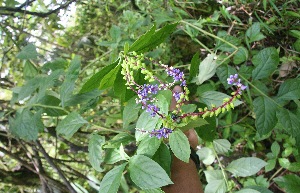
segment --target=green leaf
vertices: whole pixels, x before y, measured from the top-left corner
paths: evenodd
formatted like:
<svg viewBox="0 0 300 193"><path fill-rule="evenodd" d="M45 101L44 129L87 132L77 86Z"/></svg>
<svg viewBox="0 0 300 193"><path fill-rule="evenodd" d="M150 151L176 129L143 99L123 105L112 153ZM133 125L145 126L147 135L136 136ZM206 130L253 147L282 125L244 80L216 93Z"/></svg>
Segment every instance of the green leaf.
<svg viewBox="0 0 300 193"><path fill-rule="evenodd" d="M73 112L68 115L61 121L58 124L56 128L57 134L60 134L64 136L68 139L70 139L77 130L82 126L88 122L81 117L77 112Z"/></svg>
<svg viewBox="0 0 300 193"><path fill-rule="evenodd" d="M238 64L240 64L244 62L248 59L249 55L248 50L244 47L239 47L237 52L236 53L233 58L233 63L237 65Z"/></svg>
<svg viewBox="0 0 300 193"><path fill-rule="evenodd" d="M210 165L215 161L215 157L216 158L214 153L211 148L205 147L202 148L198 150L197 151L197 155L198 155L200 160L206 165Z"/></svg>
<svg viewBox="0 0 300 193"><path fill-rule="evenodd" d="M10 126L9 129L13 135L18 137L27 141L33 141L37 139L39 131L43 131L44 127L44 126L41 120L41 112L38 112L34 114L28 109L24 109L21 113L17 113L15 119L11 118L10 116L9 121Z"/></svg>
<svg viewBox="0 0 300 193"><path fill-rule="evenodd" d="M210 141L211 142L215 139L216 131L216 118L214 117L208 117L205 119L208 123L208 124L200 126L201 127L195 127L195 130L200 138L206 141Z"/></svg>
<svg viewBox="0 0 300 193"><path fill-rule="evenodd" d="M259 191L252 189L251 189L247 187L247 188L242 189L234 193L261 193Z"/></svg>
<svg viewBox="0 0 300 193"><path fill-rule="evenodd" d="M31 44L28 44L28 45L22 48L21 50L22 51L18 53L16 57L20 59L24 59L27 60L32 59L36 59L38 55L38 53L37 53L35 45Z"/></svg>
<svg viewBox="0 0 300 193"><path fill-rule="evenodd" d="M277 113L277 117L280 123L283 125L284 129L285 130L294 137L300 135L300 123L299 116L296 115L291 112L290 111L283 108L281 108Z"/></svg>
<svg viewBox="0 0 300 193"><path fill-rule="evenodd" d="M130 47L129 52L134 51L135 51L139 53L144 53L151 50L155 48L163 42L164 42L167 37L176 29L177 23L173 24L169 24L165 26L159 30L155 32L154 33L155 27L156 26L154 26L145 34L138 39L138 40L134 42L132 46Z"/></svg>
<svg viewBox="0 0 300 193"><path fill-rule="evenodd" d="M116 76L120 70L121 66L122 65L117 65L116 67L103 77L103 78L100 83L99 89L101 90L106 89L114 85L114 82L116 78Z"/></svg>
<svg viewBox="0 0 300 193"><path fill-rule="evenodd" d="M189 143L188 139L184 133L180 130L175 130L177 131L172 132L169 137L169 141L170 147L175 156L179 159L187 163L189 162L190 154L191 152Z"/></svg>
<svg viewBox="0 0 300 193"><path fill-rule="evenodd" d="M216 71L216 73L219 78L221 82L224 86L227 89L231 87L232 86L228 84L227 77L228 79L230 75L238 74L237 73L236 69L228 65L223 65L219 67L218 67Z"/></svg>
<svg viewBox="0 0 300 193"><path fill-rule="evenodd" d="M146 156L142 155L134 155L129 161L129 168L130 176L133 182L142 189L153 189L168 185L169 184L173 184L171 180L167 174L161 166L157 163L151 159Z"/></svg>
<svg viewBox="0 0 300 193"><path fill-rule="evenodd" d="M161 113L167 115L169 110L170 100L167 100L165 96L160 94L159 93L156 97L157 101L155 104L158 106L160 110L159 109L159 113Z"/></svg>
<svg viewBox="0 0 300 193"><path fill-rule="evenodd" d="M193 78L196 77L196 76L199 72L199 67L198 67L201 61L199 56L199 52L197 52L193 57L191 61L190 72L189 77L189 81L192 81Z"/></svg>
<svg viewBox="0 0 300 193"><path fill-rule="evenodd" d="M69 68L66 74L65 80L61 86L60 91L60 95L61 103L62 107L64 107L66 102L71 98L73 91L75 87L75 82L78 77L80 69L80 62L81 64L80 58L79 56L75 56L73 60L72 60Z"/></svg>
<svg viewBox="0 0 300 193"><path fill-rule="evenodd" d="M258 158L254 157L250 157L246 158L242 158L232 161L226 168L226 170L230 172L234 175L240 177L245 177L253 175L259 171L263 167L267 164L266 162Z"/></svg>
<svg viewBox="0 0 300 193"><path fill-rule="evenodd" d="M24 75L24 79L27 80L33 78L38 75L38 71L34 65L28 60L27 60L25 64L23 73Z"/></svg>
<svg viewBox="0 0 300 193"><path fill-rule="evenodd" d="M183 113L190 113L194 112L197 108L197 105L193 104L189 104L181 106L181 109Z"/></svg>
<svg viewBox="0 0 300 193"><path fill-rule="evenodd" d="M159 147L153 156L152 159L160 165L167 173L170 177L171 167L171 154L169 149L166 144L162 143L161 142Z"/></svg>
<svg viewBox="0 0 300 193"><path fill-rule="evenodd" d="M295 100L300 99L300 78L296 78L294 79L289 79L283 82L279 88L278 95L277 93L277 98L280 100Z"/></svg>
<svg viewBox="0 0 300 193"><path fill-rule="evenodd" d="M216 70L218 66L216 57L218 57L214 54L208 54L206 58L199 64L199 74L195 77L193 78L192 83L196 83L198 85L202 84L205 81L211 78L216 72Z"/></svg>
<svg viewBox="0 0 300 193"><path fill-rule="evenodd" d="M222 38L226 41L236 46L239 46L241 41L240 40L239 38L233 36L227 35L229 34L225 31L218 31L218 32L217 36ZM229 45L226 43L220 40L217 40L216 43L215 50L220 50L226 52L231 52L235 51L235 47L234 49L231 45Z"/></svg>
<svg viewBox="0 0 300 193"><path fill-rule="evenodd" d="M160 189L155 189L145 190L145 193L164 193L164 191L163 191L159 188Z"/></svg>
<svg viewBox="0 0 300 193"><path fill-rule="evenodd" d="M144 111L140 116L137 122L136 127L137 128L146 131L152 131L155 127L159 119L159 117L158 116L152 117L149 112ZM141 140L143 136L148 135L148 134L142 132L137 130L135 133L136 142Z"/></svg>
<svg viewBox="0 0 300 193"><path fill-rule="evenodd" d="M127 163L123 163L125 164L120 165L116 167L115 167L106 174L100 184L100 188L98 192L101 193L115 193L117 192L120 185L121 177Z"/></svg>
<svg viewBox="0 0 300 193"><path fill-rule="evenodd" d="M95 89L95 90L89 92L77 94L70 97L69 98L65 103L65 106L74 106L78 104L84 104L84 103L89 101L93 99L95 99L103 92L98 90Z"/></svg>
<svg viewBox="0 0 300 193"><path fill-rule="evenodd" d="M251 43L255 41L259 41L265 38L265 37L260 31L260 24L259 22L255 22L248 30L247 28L246 35L249 39L249 43Z"/></svg>
<svg viewBox="0 0 300 193"><path fill-rule="evenodd" d="M277 123L276 113L277 107L270 98L265 97L262 96L255 98L253 102L255 117L256 115L255 125L257 130L260 135L263 135L268 133L274 128Z"/></svg>
<svg viewBox="0 0 300 193"><path fill-rule="evenodd" d="M120 151L118 149L114 148L111 148L107 149L105 153L105 157L104 162L107 164L114 164L122 160L123 160L123 159L120 154Z"/></svg>
<svg viewBox="0 0 300 193"><path fill-rule="evenodd" d="M205 188L204 192L207 193L225 193L227 189L226 186L226 184L224 180L214 180L210 182L210 184L209 182Z"/></svg>
<svg viewBox="0 0 300 193"><path fill-rule="evenodd" d="M300 189L300 177L296 175L292 174L287 174L289 175L282 176L275 178L274 177L274 181L279 185L279 187L285 190L285 192L290 193L298 193Z"/></svg>
<svg viewBox="0 0 300 193"><path fill-rule="evenodd" d="M98 72L91 77L82 87L79 93L83 93L91 91L98 88L100 85L101 81L104 77L106 75L113 69L118 65L119 61L120 60L116 60L115 62L107 66L106 66Z"/></svg>
<svg viewBox="0 0 300 193"><path fill-rule="evenodd" d="M254 80L256 80L266 78L269 76L276 70L279 63L279 55L275 47L270 47L262 50L256 55L252 58L252 63L254 64L255 68L252 72L252 76Z"/></svg>
<svg viewBox="0 0 300 193"><path fill-rule="evenodd" d="M271 146L271 150L274 156L277 157L278 157L278 156L280 152L280 147L277 141L276 141L274 142L273 142Z"/></svg>
<svg viewBox="0 0 300 193"><path fill-rule="evenodd" d="M180 126L180 130L185 131L193 128L200 127L204 125L208 124L206 120L202 118L197 118L196 120L192 120L187 124L181 127Z"/></svg>
<svg viewBox="0 0 300 193"><path fill-rule="evenodd" d="M106 145L104 145L104 148L119 148L121 144L126 145L135 140L134 136L130 135L132 134L126 133L119 133L110 140L108 141Z"/></svg>
<svg viewBox="0 0 300 193"><path fill-rule="evenodd" d="M204 171L207 182L209 183L215 180L223 180L224 178L223 174L221 170L207 170L205 171Z"/></svg>
<svg viewBox="0 0 300 193"><path fill-rule="evenodd" d="M119 42L121 39L121 31L120 27L119 27L115 25L113 25L110 30L110 35L113 41L115 42Z"/></svg>
<svg viewBox="0 0 300 193"><path fill-rule="evenodd" d="M100 166L101 164L104 160L104 153L105 153L103 149L102 150L102 146L105 142L105 138L106 137L95 134L92 134L90 140L89 139L88 151L88 155L89 161L94 169L99 172L102 172L103 170Z"/></svg>
<svg viewBox="0 0 300 193"><path fill-rule="evenodd" d="M265 171L268 172L274 169L276 165L277 160L275 159L271 159L267 161L267 165L265 167Z"/></svg>
<svg viewBox="0 0 300 193"><path fill-rule="evenodd" d="M42 70L46 72L49 72L50 70L53 71L60 69L66 69L67 65L68 67L68 63L65 59L59 58L56 59L50 62L45 63L42 67Z"/></svg>
<svg viewBox="0 0 300 193"><path fill-rule="evenodd" d="M60 103L60 101L57 97L50 95L45 95L45 96L41 98L38 102L38 103L48 106L56 106L58 107ZM51 108L45 107L42 108L44 113L45 113L49 116L57 117L58 116L66 115L66 112L62 110L58 109Z"/></svg>
<svg viewBox="0 0 300 193"><path fill-rule="evenodd" d="M274 193L272 191L268 190L268 188L260 186L247 186L247 188L252 188L250 189L256 190L260 193Z"/></svg>
<svg viewBox="0 0 300 193"><path fill-rule="evenodd" d="M141 104L136 103L136 97L132 97L127 103L124 109L123 114L123 128L127 128L131 122L135 121L138 117L138 114L141 107Z"/></svg>
<svg viewBox="0 0 300 193"><path fill-rule="evenodd" d="M218 153L216 154L225 154L229 152L230 150L231 144L228 140L224 139L215 139L217 140L213 140L213 144L216 152Z"/></svg>
<svg viewBox="0 0 300 193"><path fill-rule="evenodd" d="M228 98L230 98L230 96L220 92L214 91L208 91L203 93L199 96L200 101L205 103L207 106L211 106L212 104L216 106L221 106L223 103L223 99ZM235 100L234 102L234 106L238 106L238 105L242 104L242 102L238 100Z"/></svg>
<svg viewBox="0 0 300 193"><path fill-rule="evenodd" d="M155 153L159 147L161 143L161 140L160 140L155 137L145 137L140 143L138 146L137 153L137 154L144 155L148 157L152 157Z"/></svg>

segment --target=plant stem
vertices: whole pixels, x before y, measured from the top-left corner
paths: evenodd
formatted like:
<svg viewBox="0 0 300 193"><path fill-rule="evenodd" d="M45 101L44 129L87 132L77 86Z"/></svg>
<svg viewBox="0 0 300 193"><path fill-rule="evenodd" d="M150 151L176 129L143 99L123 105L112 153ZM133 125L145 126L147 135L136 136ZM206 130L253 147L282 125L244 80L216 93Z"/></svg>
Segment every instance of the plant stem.
<svg viewBox="0 0 300 193"><path fill-rule="evenodd" d="M55 106L46 105L40 104L30 104L32 105L28 105L21 108L37 107L49 108L54 109L61 110L67 113L67 114L71 113L65 109L61 107Z"/></svg>
<svg viewBox="0 0 300 193"><path fill-rule="evenodd" d="M188 25L194 28L195 29L196 29L202 33L209 36L219 40L227 44L237 50L238 50L238 47L237 47L229 42L225 40L224 39L217 36L208 32L207 32L204 30L194 25L183 20L180 21L180 22Z"/></svg>
<svg viewBox="0 0 300 193"><path fill-rule="evenodd" d="M212 144L212 148L215 155L217 159L219 166L221 169L225 183L226 183L227 189L228 191L229 186L225 171L221 162L217 154L213 145ZM232 192L231 189L230 192Z"/></svg>
<svg viewBox="0 0 300 193"><path fill-rule="evenodd" d="M282 168L283 169L285 168L281 167L269 178L268 182L270 182L277 174L281 172Z"/></svg>

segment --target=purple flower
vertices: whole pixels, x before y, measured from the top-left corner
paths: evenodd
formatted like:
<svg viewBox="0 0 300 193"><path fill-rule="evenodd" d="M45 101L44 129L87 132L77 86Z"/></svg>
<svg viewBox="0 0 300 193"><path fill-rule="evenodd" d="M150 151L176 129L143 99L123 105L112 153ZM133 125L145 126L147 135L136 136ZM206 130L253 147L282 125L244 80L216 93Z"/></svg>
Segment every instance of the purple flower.
<svg viewBox="0 0 300 193"><path fill-rule="evenodd" d="M174 97L177 102L179 100L182 93L183 92L176 92L176 90L173 94Z"/></svg>
<svg viewBox="0 0 300 193"><path fill-rule="evenodd" d="M180 80L184 81L184 76L183 72L182 72L178 69L171 67L167 69L167 73L168 75L173 77L174 81L182 81Z"/></svg>
<svg viewBox="0 0 300 193"><path fill-rule="evenodd" d="M151 96L157 94L157 93L159 89L157 84L153 85L145 84L137 91L137 93L139 97L141 102L146 102L152 99L153 97Z"/></svg>
<svg viewBox="0 0 300 193"><path fill-rule="evenodd" d="M229 78L227 78L228 85L229 84L235 85L242 90L244 90L248 87L242 84L240 79L238 79L238 74L234 74L236 75L230 75Z"/></svg>
<svg viewBox="0 0 300 193"><path fill-rule="evenodd" d="M168 128L164 128L164 127L158 130L153 129L150 134L150 137L157 137L159 139L163 137L164 138L168 138L170 133L172 133L172 130Z"/></svg>
<svg viewBox="0 0 300 193"><path fill-rule="evenodd" d="M150 114L153 118L156 114L160 109L156 106L152 104L148 104L147 107L146 112L150 112L152 114Z"/></svg>

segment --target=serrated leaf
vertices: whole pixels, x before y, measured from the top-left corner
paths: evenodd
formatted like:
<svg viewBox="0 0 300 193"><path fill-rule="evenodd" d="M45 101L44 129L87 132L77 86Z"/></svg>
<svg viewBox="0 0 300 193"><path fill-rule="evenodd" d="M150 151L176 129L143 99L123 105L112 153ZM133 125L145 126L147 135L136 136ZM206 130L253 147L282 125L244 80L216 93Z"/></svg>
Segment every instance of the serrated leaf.
<svg viewBox="0 0 300 193"><path fill-rule="evenodd" d="M159 188L160 189L155 189L145 190L145 193L164 193L164 191L163 191Z"/></svg>
<svg viewBox="0 0 300 193"><path fill-rule="evenodd" d="M238 64L240 64L244 62L248 59L249 54L247 49L244 47L239 47L237 52L236 53L233 58L233 63L237 65Z"/></svg>
<svg viewBox="0 0 300 193"><path fill-rule="evenodd" d="M9 121L9 125L10 125L9 129L13 135L19 138L23 139L27 141L33 141L37 139L38 137L38 133L44 129L44 126L41 120L41 116L40 112L38 112L34 114L27 109L24 109L21 113L17 113L15 119L14 119L10 117Z"/></svg>
<svg viewBox="0 0 300 193"><path fill-rule="evenodd" d="M215 155L213 151L211 151L213 150L207 147L204 147L200 149L196 152L199 157L200 160L206 165L211 165L215 160Z"/></svg>
<svg viewBox="0 0 300 193"><path fill-rule="evenodd" d="M204 102L207 106L211 106L212 104L216 106L221 106L223 103L223 99L228 98L230 98L230 96L220 92L214 91L208 91L203 93L198 97L200 97L200 101ZM242 102L238 100L236 100L233 102L234 106L238 106L238 105L242 104Z"/></svg>
<svg viewBox="0 0 300 193"><path fill-rule="evenodd" d="M269 76L276 70L279 63L279 55L275 47L269 47L262 50L252 58L252 63L254 64L255 68L252 72L252 76L254 80L256 80L266 78Z"/></svg>
<svg viewBox="0 0 300 193"><path fill-rule="evenodd" d="M100 166L101 164L104 160L104 151L102 148L102 146L105 142L105 138L106 137L95 134L92 134L92 135L89 141L88 150L88 155L89 161L94 169L99 172L102 172L103 170Z"/></svg>
<svg viewBox="0 0 300 193"><path fill-rule="evenodd" d="M236 46L239 46L241 41L240 40L239 38L233 36L227 35L229 34L225 31L218 31L218 32L217 36L220 37L226 41ZM231 52L235 51L235 48L228 44L220 40L217 40L216 43L215 50L220 50L226 52Z"/></svg>
<svg viewBox="0 0 300 193"><path fill-rule="evenodd" d="M211 142L215 139L216 131L216 118L214 117L208 117L205 119L208 123L208 124L198 127L195 128L195 130L200 138L206 141L210 141Z"/></svg>
<svg viewBox="0 0 300 193"><path fill-rule="evenodd" d="M36 68L31 62L27 60L25 64L23 72L24 76L24 79L27 80L35 77L38 73L37 69Z"/></svg>
<svg viewBox="0 0 300 193"><path fill-rule="evenodd" d="M268 172L274 169L276 165L276 159L271 159L267 161L267 165L265 167L265 171Z"/></svg>
<svg viewBox="0 0 300 193"><path fill-rule="evenodd" d="M204 125L208 124L206 120L202 118L197 118L196 120L192 120L187 124L181 127L180 126L180 130L185 131L193 128L200 127Z"/></svg>
<svg viewBox="0 0 300 193"><path fill-rule="evenodd" d="M167 174L161 166L157 163L151 159L146 156L142 155L134 155L129 161L129 168L130 176L133 182L142 189L153 189L168 185L169 184L173 184L173 183Z"/></svg>
<svg viewBox="0 0 300 193"><path fill-rule="evenodd" d="M159 119L159 117L158 116L152 117L148 112L144 111L140 116L137 122L136 127L143 130L148 131L152 131L155 127ZM136 142L141 140L143 136L148 135L148 134L142 132L137 130L135 133Z"/></svg>
<svg viewBox="0 0 300 193"><path fill-rule="evenodd" d="M117 166L108 172L104 177L100 184L100 188L98 192L101 193L115 193L117 192L120 185L121 177L127 163L124 163L124 164Z"/></svg>
<svg viewBox="0 0 300 193"><path fill-rule="evenodd" d="M160 110L159 109L159 113L161 113L167 115L169 110L170 100L167 100L165 96L160 94L159 94L156 96L157 102L155 103Z"/></svg>
<svg viewBox="0 0 300 193"><path fill-rule="evenodd" d="M267 164L266 162L258 158L254 157L249 157L245 158L242 158L232 161L225 169L233 174L233 175L241 177L245 177L253 175L256 173Z"/></svg>
<svg viewBox="0 0 300 193"><path fill-rule="evenodd" d="M224 178L223 174L221 170L207 170L205 171L204 171L207 182L209 183L215 180L223 180Z"/></svg>
<svg viewBox="0 0 300 193"><path fill-rule="evenodd" d="M261 193L259 191L252 189L251 189L247 187L247 188L242 189L234 193Z"/></svg>
<svg viewBox="0 0 300 193"><path fill-rule="evenodd" d="M16 57L20 59L25 59L27 60L32 59L36 59L38 55L38 53L37 53L35 45L31 44L28 44L28 45L22 48L21 50L22 51L18 53Z"/></svg>
<svg viewBox="0 0 300 193"><path fill-rule="evenodd" d="M279 88L279 90L277 96L279 100L295 100L300 99L300 78L295 78L297 79L290 79L283 82Z"/></svg>
<svg viewBox="0 0 300 193"><path fill-rule="evenodd" d="M80 62L81 64L80 58L79 56L75 56L71 62L70 66L67 71L65 79L60 89L60 95L61 103L62 107L64 107L66 102L71 98L73 91L75 87L75 82L78 77L80 69Z"/></svg>
<svg viewBox="0 0 300 193"><path fill-rule="evenodd" d="M104 145L104 148L119 148L121 144L126 145L131 142L135 140L134 136L130 135L132 134L126 133L119 133L110 140L108 141L106 145Z"/></svg>
<svg viewBox="0 0 300 193"><path fill-rule="evenodd" d="M209 182L205 188L204 193L225 193L227 189L226 186L226 184L224 180L214 180L210 182L210 184Z"/></svg>
<svg viewBox="0 0 300 193"><path fill-rule="evenodd" d="M281 108L277 113L277 117L279 121L283 126L284 130L285 130L294 137L300 135L300 123L299 116L296 115L291 112L290 111L283 108Z"/></svg>
<svg viewBox="0 0 300 193"><path fill-rule="evenodd" d="M138 146L137 153L137 154L144 155L148 157L152 157L155 153L159 147L162 141L155 137L145 137L140 143Z"/></svg>
<svg viewBox="0 0 300 193"><path fill-rule="evenodd" d="M171 165L171 156L169 148L163 143L161 143L159 147L153 156L152 159L160 165L166 172L170 177Z"/></svg>
<svg viewBox="0 0 300 193"><path fill-rule="evenodd" d="M192 82L197 84L198 85L202 84L205 81L212 77L216 72L216 70L218 66L216 56L215 54L208 54L206 58L199 64L199 73L197 76L193 78Z"/></svg>
<svg viewBox="0 0 300 193"><path fill-rule="evenodd" d="M189 77L189 81L192 81L193 78L196 77L196 76L199 72L199 67L198 67L201 61L199 55L198 51L193 57L191 61L190 72Z"/></svg>
<svg viewBox="0 0 300 193"><path fill-rule="evenodd" d="M197 109L197 105L193 104L188 104L186 105L182 105L181 108L182 112L185 113L191 113L193 112Z"/></svg>
<svg viewBox="0 0 300 193"><path fill-rule="evenodd" d="M104 76L100 83L99 89L101 90L106 89L114 85L114 82L116 78L116 76L120 70L121 66L122 65L118 65L107 74Z"/></svg>
<svg viewBox="0 0 300 193"><path fill-rule="evenodd" d="M285 190L285 192L292 193L298 193L300 189L300 177L296 175L292 174L287 174L289 175L282 176L275 178L274 177L274 181L279 185L279 187Z"/></svg>
<svg viewBox="0 0 300 193"><path fill-rule="evenodd" d="M224 87L227 89L230 87L232 86L228 84L227 78L231 75L237 74L237 73L236 69L228 65L222 65L217 68L216 73Z"/></svg>
<svg viewBox="0 0 300 193"><path fill-rule="evenodd" d="M98 88L100 85L101 81L104 77L107 74L118 65L119 61L120 60L117 60L111 64L107 66L106 66L99 71L95 74L86 82L85 83L82 87L79 93L83 93L91 91Z"/></svg>
<svg viewBox="0 0 300 193"><path fill-rule="evenodd" d="M65 69L67 67L68 63L65 59L59 58L56 59L50 62L45 63L42 67L42 69L41 67L42 71L49 72L50 70L53 71L60 69Z"/></svg>
<svg viewBox="0 0 300 193"><path fill-rule="evenodd" d="M68 139L70 139L77 130L82 126L88 122L81 117L77 112L73 112L68 115L61 121L58 124L56 128L57 134L58 134L62 135Z"/></svg>
<svg viewBox="0 0 300 193"><path fill-rule="evenodd" d="M271 146L271 150L274 156L277 157L278 157L278 156L280 152L280 147L277 141L276 141L274 142L273 142Z"/></svg>
<svg viewBox="0 0 300 193"><path fill-rule="evenodd" d="M83 104L93 99L95 99L103 92L101 91L96 89L94 90L89 92L76 94L71 96L65 103L65 106L74 106L78 104Z"/></svg>
<svg viewBox="0 0 300 193"><path fill-rule="evenodd" d="M190 154L191 152L189 143L188 139L184 133L180 130L175 130L177 131L172 132L169 137L169 141L170 147L175 156L179 159L187 163L189 162Z"/></svg>
<svg viewBox="0 0 300 193"><path fill-rule="evenodd" d="M255 117L256 115L255 125L257 130L260 135L263 135L268 133L274 128L277 123L276 113L277 107L271 100L271 99L261 96L256 98L255 98L253 102Z"/></svg>
<svg viewBox="0 0 300 193"><path fill-rule="evenodd" d="M46 106L42 108L44 113L45 113L49 116L57 117L58 116L66 115L67 113L64 111L60 109L56 109L46 107L48 106L59 106L60 102L60 101L57 97L50 95L46 95L37 102Z"/></svg>
<svg viewBox="0 0 300 193"><path fill-rule="evenodd" d="M247 28L246 35L249 39L249 43L253 43L252 42L261 40L265 38L265 37L260 31L260 24L259 22L255 22L248 30Z"/></svg>
<svg viewBox="0 0 300 193"><path fill-rule="evenodd" d="M142 104L136 103L136 97L132 97L127 103L124 109L123 114L123 128L127 128L131 122L135 121L138 117L138 114Z"/></svg>
<svg viewBox="0 0 300 193"><path fill-rule="evenodd" d="M274 193L272 191L268 190L268 188L260 186L248 186L246 187L254 190L256 190L260 193Z"/></svg>
<svg viewBox="0 0 300 193"><path fill-rule="evenodd" d="M230 150L231 144L228 140L224 139L217 139L213 141L213 145L217 154L225 154L229 152Z"/></svg>
<svg viewBox="0 0 300 193"><path fill-rule="evenodd" d="M159 30L155 32L154 33L155 27L154 25L147 33L142 36L130 47L129 52L134 51L138 52L139 53L143 53L151 50L155 48L163 42L164 42L167 37L176 29L177 23L173 24L169 24L163 27Z"/></svg>
<svg viewBox="0 0 300 193"><path fill-rule="evenodd" d="M118 149L112 148L108 148L110 149L106 149L104 162L107 164L114 164L122 160L123 160L123 159L120 154L120 151Z"/></svg>

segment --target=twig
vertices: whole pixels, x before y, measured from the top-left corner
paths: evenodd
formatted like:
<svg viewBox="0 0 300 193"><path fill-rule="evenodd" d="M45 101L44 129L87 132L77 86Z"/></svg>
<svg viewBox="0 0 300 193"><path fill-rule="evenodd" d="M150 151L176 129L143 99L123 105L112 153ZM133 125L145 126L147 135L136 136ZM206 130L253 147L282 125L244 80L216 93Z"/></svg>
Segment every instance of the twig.
<svg viewBox="0 0 300 193"><path fill-rule="evenodd" d="M67 187L70 192L72 193L76 193L75 189L72 187L70 183L64 175L59 167L55 165L51 158L50 157L46 152L45 150L38 140L36 140L35 144L36 144L40 152L42 153L46 160L50 165L57 173Z"/></svg>

